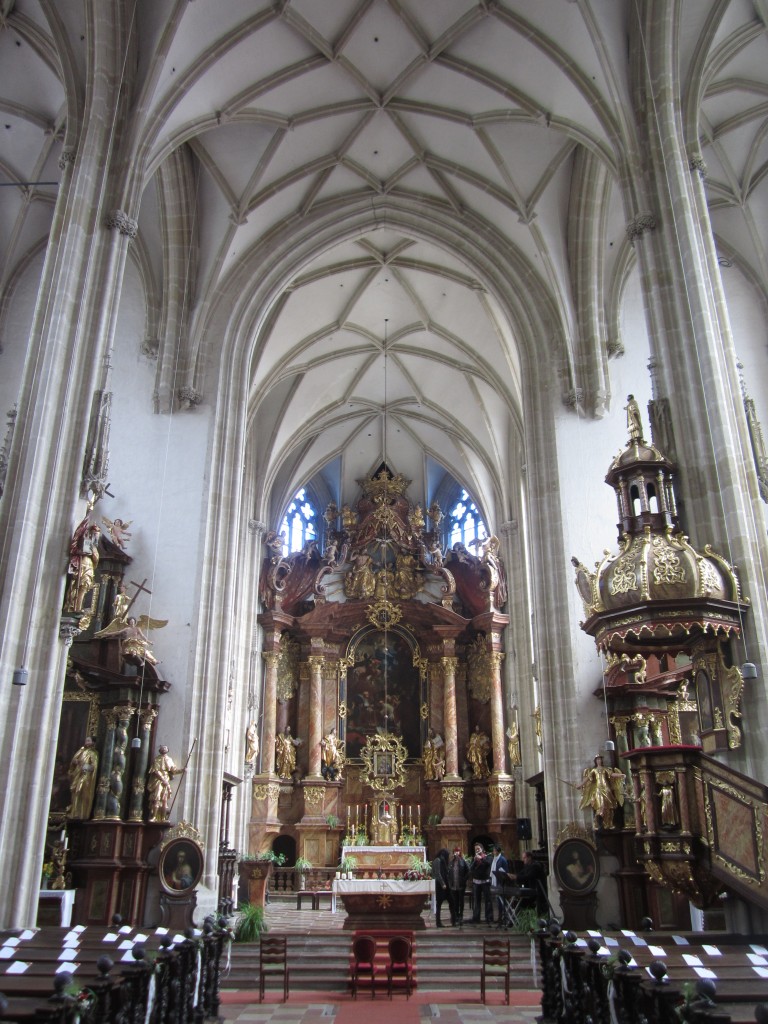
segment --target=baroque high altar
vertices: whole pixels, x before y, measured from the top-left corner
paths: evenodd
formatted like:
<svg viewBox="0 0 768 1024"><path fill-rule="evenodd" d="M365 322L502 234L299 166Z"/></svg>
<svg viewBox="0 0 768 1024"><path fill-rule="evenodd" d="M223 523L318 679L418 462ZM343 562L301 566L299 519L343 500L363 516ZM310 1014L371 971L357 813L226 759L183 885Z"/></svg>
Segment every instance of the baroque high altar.
<svg viewBox="0 0 768 1024"><path fill-rule="evenodd" d="M342 841L383 845L429 845L431 850L482 835L516 846L515 783L508 770L515 762L516 724L507 721L502 674L507 583L494 536L472 553L459 543L443 555L439 530L442 513L435 503L426 512L406 496L408 481L383 466L372 479L360 481L361 496L354 509L330 505L324 514L327 527L323 551L312 541L300 552L283 556L282 537L268 533L260 586L264 668L260 757L254 777L249 843L251 854L271 848L277 838L317 866L336 864ZM515 737L507 749L506 733Z"/></svg>

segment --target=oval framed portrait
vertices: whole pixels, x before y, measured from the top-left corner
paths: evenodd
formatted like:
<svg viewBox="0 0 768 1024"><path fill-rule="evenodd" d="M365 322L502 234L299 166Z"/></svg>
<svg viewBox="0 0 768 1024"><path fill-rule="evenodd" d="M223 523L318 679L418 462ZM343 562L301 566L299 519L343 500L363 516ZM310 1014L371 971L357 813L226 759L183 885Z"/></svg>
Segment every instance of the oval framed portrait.
<svg viewBox="0 0 768 1024"><path fill-rule="evenodd" d="M564 841L556 849L553 860L554 871L561 888L572 894L584 895L592 891L598 882L600 871L598 858L594 847L583 839L571 838Z"/></svg>
<svg viewBox="0 0 768 1024"><path fill-rule="evenodd" d="M178 895L188 890L193 890L199 883L203 869L203 860L202 851L198 844L189 839L180 837L170 841L162 850L158 866L159 879L164 890L170 894Z"/></svg>

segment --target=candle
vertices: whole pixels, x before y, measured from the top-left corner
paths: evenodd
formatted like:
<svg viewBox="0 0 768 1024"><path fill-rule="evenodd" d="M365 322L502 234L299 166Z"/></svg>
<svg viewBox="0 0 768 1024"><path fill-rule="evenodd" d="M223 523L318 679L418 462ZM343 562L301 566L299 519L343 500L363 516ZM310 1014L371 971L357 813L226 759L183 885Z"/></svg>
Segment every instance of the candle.
<svg viewBox="0 0 768 1024"><path fill-rule="evenodd" d="M347 809L347 834L349 834L350 828L350 808L348 804Z"/></svg>
<svg viewBox="0 0 768 1024"><path fill-rule="evenodd" d="M421 810L420 805L417 805L417 825L419 832L421 828Z"/></svg>
<svg viewBox="0 0 768 1024"><path fill-rule="evenodd" d="M409 825L412 826L413 819L412 818L412 805L409 805L408 809L409 815Z"/></svg>
<svg viewBox="0 0 768 1024"><path fill-rule="evenodd" d="M359 806L357 803L355 806L355 828L357 829L359 822Z"/></svg>

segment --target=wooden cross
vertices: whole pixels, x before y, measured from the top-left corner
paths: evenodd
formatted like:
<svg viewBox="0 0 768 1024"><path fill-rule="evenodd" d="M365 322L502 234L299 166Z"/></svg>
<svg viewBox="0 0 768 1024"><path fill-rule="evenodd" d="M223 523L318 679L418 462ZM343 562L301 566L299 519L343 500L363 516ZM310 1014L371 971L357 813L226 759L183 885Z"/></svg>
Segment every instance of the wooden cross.
<svg viewBox="0 0 768 1024"><path fill-rule="evenodd" d="M130 585L134 585L137 589L135 593L132 597L122 618L127 619L128 612L136 601L141 592L146 592L149 596L153 593L143 585L147 582L146 576L140 584L135 581L130 581Z"/></svg>

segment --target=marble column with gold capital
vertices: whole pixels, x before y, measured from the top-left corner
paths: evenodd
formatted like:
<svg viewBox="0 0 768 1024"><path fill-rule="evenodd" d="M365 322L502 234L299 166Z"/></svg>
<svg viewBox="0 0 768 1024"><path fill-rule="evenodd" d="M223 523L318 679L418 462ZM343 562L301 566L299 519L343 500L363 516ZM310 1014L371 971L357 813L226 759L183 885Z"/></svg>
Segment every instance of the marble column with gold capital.
<svg viewBox="0 0 768 1024"><path fill-rule="evenodd" d="M499 650L491 650L490 655L490 670L491 674L490 683L491 736L492 748L492 774L496 775L505 774L505 737L501 665L505 654Z"/></svg>
<svg viewBox="0 0 768 1024"><path fill-rule="evenodd" d="M94 820L103 820L106 816L107 797L110 787L110 775L115 744L115 734L118 721L118 714L116 709L112 708L101 711L107 725L103 742L99 765L100 773L92 816Z"/></svg>
<svg viewBox="0 0 768 1024"><path fill-rule="evenodd" d="M262 774L271 776L275 774L276 707L277 678L279 651L262 651L266 667L265 671L263 705L263 737L261 761L262 769Z"/></svg>
<svg viewBox="0 0 768 1024"><path fill-rule="evenodd" d="M441 663L443 674L443 706L445 737L446 761L446 779L459 779L458 731L456 693L456 672L459 660L453 656L442 656Z"/></svg>
<svg viewBox="0 0 768 1024"><path fill-rule="evenodd" d="M326 658L322 655L310 655L308 659L309 671L309 724L308 747L308 776L312 778L321 778L321 770L322 710L322 698L323 670Z"/></svg>
<svg viewBox="0 0 768 1024"><path fill-rule="evenodd" d="M152 725L158 714L157 709L148 706L139 711L139 717L141 725L141 746L133 780L128 821L143 821L143 808L147 769L149 757L149 748Z"/></svg>

